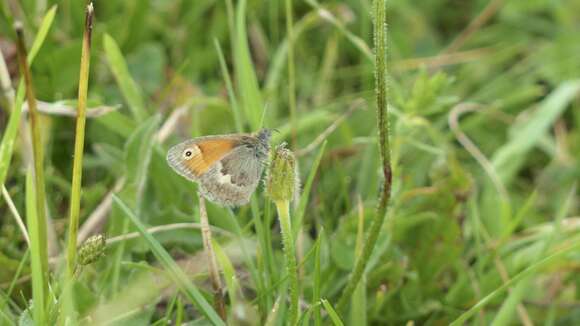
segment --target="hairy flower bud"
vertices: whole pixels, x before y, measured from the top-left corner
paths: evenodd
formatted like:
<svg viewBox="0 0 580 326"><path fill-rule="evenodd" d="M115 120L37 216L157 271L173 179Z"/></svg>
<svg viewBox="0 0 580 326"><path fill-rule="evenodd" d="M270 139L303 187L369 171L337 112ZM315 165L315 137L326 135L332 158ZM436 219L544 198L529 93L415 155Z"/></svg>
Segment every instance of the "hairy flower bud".
<svg viewBox="0 0 580 326"><path fill-rule="evenodd" d="M88 265L95 262L99 259L105 255L106 243L104 235L94 235L86 240L79 249L78 256L78 263L83 266Z"/></svg>
<svg viewBox="0 0 580 326"><path fill-rule="evenodd" d="M299 186L299 181L296 160L293 152L286 148L286 144L284 143L275 148L273 153L271 162L266 180L266 192L271 199L275 201L292 201L297 193Z"/></svg>

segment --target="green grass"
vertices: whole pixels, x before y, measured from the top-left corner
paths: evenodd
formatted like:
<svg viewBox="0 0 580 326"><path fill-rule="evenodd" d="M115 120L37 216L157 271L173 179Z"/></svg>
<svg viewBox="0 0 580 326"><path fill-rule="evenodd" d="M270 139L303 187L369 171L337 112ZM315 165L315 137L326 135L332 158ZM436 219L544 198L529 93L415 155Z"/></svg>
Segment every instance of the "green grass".
<svg viewBox="0 0 580 326"><path fill-rule="evenodd" d="M298 1L96 1L89 68L81 72L85 2L69 1L11 0L0 2L0 82L0 185L6 190L0 202L0 325L73 321L101 325L351 325L402 325L412 321L416 325L508 325L532 323L539 325L574 325L580 323L579 229L580 131L580 44L577 39L580 7L575 1L386 1L358 0ZM224 284L225 321L214 308L216 299L199 226L197 186L174 173L165 161L166 149L182 140L202 135L255 131L262 127L274 129L272 146L287 142L296 155L301 187L294 200L277 208L261 183L248 206L230 209L207 202L207 216L212 229L212 245ZM86 107L86 124L77 128L75 118L27 109L24 82L14 53L16 42L13 21L23 21L27 60L38 105L63 101L80 112ZM99 220L92 232L111 238L132 233L140 237L108 241L105 256L90 265L76 267L76 220L81 234L95 216ZM96 118L89 108L106 105L121 108ZM25 219L29 246L13 216ZM336 121L336 129L313 147L309 146ZM74 278L67 278L66 257L75 269ZM34 162L45 180L35 183ZM342 121L341 117L358 103L365 103ZM45 159L35 161L32 143ZM35 136L31 138L30 119L36 119ZM46 250L53 252L46 275ZM44 200L38 197L43 182L47 193ZM46 208L46 231L43 226L42 209ZM392 184L384 175L392 168Z"/></svg>

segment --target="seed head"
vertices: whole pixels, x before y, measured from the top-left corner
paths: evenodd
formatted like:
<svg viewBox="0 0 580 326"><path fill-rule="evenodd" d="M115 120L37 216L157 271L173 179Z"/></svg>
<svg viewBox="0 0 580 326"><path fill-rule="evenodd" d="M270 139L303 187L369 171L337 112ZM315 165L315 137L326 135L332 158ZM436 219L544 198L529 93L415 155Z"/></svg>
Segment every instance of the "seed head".
<svg viewBox="0 0 580 326"><path fill-rule="evenodd" d="M95 235L87 239L82 245L79 250L78 257L78 263L83 266L88 265L95 262L102 257L105 256L106 243L104 235Z"/></svg>
<svg viewBox="0 0 580 326"><path fill-rule="evenodd" d="M296 161L293 152L286 148L286 144L284 143L274 149L271 162L266 180L266 192L271 199L275 201L292 201L297 193L299 186L299 180Z"/></svg>

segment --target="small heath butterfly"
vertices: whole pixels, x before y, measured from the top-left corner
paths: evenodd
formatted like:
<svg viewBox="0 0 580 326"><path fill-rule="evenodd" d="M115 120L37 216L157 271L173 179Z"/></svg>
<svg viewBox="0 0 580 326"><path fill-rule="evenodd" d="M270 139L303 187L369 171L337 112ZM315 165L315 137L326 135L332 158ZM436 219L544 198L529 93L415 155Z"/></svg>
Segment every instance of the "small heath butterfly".
<svg viewBox="0 0 580 326"><path fill-rule="evenodd" d="M213 202L225 206L240 206L248 203L260 180L264 165L269 153L271 132L269 129L263 129L254 134L235 134L208 136L200 137L185 141L172 147L168 152L167 157L168 164L179 174L191 181L197 182L201 193L204 197Z"/></svg>

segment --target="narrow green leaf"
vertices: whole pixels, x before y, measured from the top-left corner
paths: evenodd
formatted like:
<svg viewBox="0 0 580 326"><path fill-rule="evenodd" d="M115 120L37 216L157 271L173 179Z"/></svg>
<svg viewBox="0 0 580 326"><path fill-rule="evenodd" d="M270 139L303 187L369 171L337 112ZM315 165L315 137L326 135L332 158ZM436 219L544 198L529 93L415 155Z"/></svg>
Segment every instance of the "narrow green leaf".
<svg viewBox="0 0 580 326"><path fill-rule="evenodd" d="M30 169L26 175L26 216L30 241L31 263L31 270L33 298L33 311L34 321L40 325L44 325L47 321L44 303L46 294L45 292L46 276L43 271L43 252L42 247L46 245L42 241L42 237L39 233L36 196L33 173Z"/></svg>
<svg viewBox="0 0 580 326"><path fill-rule="evenodd" d="M303 187L298 208L296 209L294 221L293 230L294 238L297 238L299 230L302 226L303 221L307 204L314 179L325 150L326 144L325 140L320 148L317 156L313 162L306 182Z"/></svg>
<svg viewBox="0 0 580 326"><path fill-rule="evenodd" d="M314 318L315 318L315 326L322 326L322 316L320 307L321 291L322 282L321 277L320 247L321 247L323 239L325 239L324 234L324 230L320 229L317 241L314 247L315 252L314 255L314 274L313 295L312 302Z"/></svg>
<svg viewBox="0 0 580 326"><path fill-rule="evenodd" d="M260 128L260 122L264 105L253 63L252 62L248 42L248 38L246 28L246 0L240 0L236 10L236 29L237 31L235 43L235 58L234 63L236 72L237 84L242 102L242 106L245 113L245 117L254 131Z"/></svg>
<svg viewBox="0 0 580 326"><path fill-rule="evenodd" d="M519 282L513 287L508 296L497 313L493 321L493 325L501 326L502 325L511 325L516 310L526 292L530 287L531 277L526 277ZM553 223L554 226L551 232L549 232L543 236L543 239L539 241L540 246L536 252L533 262L538 262L548 251L555 239L560 233L562 221L568 213L572 203L576 195L575 186L569 192L569 194L565 201L561 206Z"/></svg>
<svg viewBox="0 0 580 326"><path fill-rule="evenodd" d="M329 302L325 299L321 299L321 301L332 321L335 326L344 326L344 325L337 313Z"/></svg>
<svg viewBox="0 0 580 326"><path fill-rule="evenodd" d="M147 178L147 173L153 150L154 138L161 120L160 115L155 115L139 126L130 136L125 145L125 153L126 183L135 187L135 189L140 189L144 184Z"/></svg>
<svg viewBox="0 0 580 326"><path fill-rule="evenodd" d="M130 75L126 62L119 47L113 38L109 35L105 33L103 40L104 51L115 79L134 117L138 121L143 121L147 116L141 90Z"/></svg>
<svg viewBox="0 0 580 326"><path fill-rule="evenodd" d="M235 269L231 261L227 255L217 241L212 240L212 244L218 261L223 270L224 277L226 284L232 308L237 306L238 299L239 284L236 275Z"/></svg>
<svg viewBox="0 0 580 326"><path fill-rule="evenodd" d="M228 94L228 96L232 110L237 132L243 132L243 123L240 110L232 82L225 60L221 47L217 39L214 39L214 42L218 56L219 61Z"/></svg>
<svg viewBox="0 0 580 326"><path fill-rule="evenodd" d="M496 151L492 158L492 162L495 169L504 183L508 184L519 168L522 164L527 152L537 145L549 128L568 106L573 99L577 97L580 91L580 80L574 80L563 83L541 102L537 110L533 112L529 120L517 130L513 130L513 137L505 144Z"/></svg>
<svg viewBox="0 0 580 326"><path fill-rule="evenodd" d="M22 108L25 95L25 90L23 81L21 80L19 84L16 96L6 128L0 144L0 185L5 183L8 170L13 152L14 141L20 124ZM38 52L45 40L48 32L53 22L57 7L55 4L43 18L38 32L34 39L31 51L29 51L27 59L29 65L31 66Z"/></svg>
<svg viewBox="0 0 580 326"><path fill-rule="evenodd" d="M195 285L191 282L189 278L181 269L169 254L153 236L147 232L146 228L139 219L121 199L113 194L113 201L124 213L134 225L147 243L152 252L164 267L172 279L181 289L188 298L213 325L225 325L212 307L205 299Z"/></svg>
<svg viewBox="0 0 580 326"><path fill-rule="evenodd" d="M31 65L43 44L50 29L54 20L58 5L54 4L49 10L44 17L42 21L39 29L31 47L29 51L27 60L29 65Z"/></svg>

